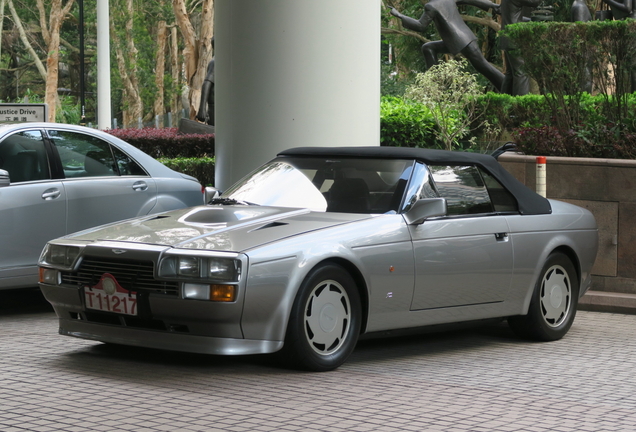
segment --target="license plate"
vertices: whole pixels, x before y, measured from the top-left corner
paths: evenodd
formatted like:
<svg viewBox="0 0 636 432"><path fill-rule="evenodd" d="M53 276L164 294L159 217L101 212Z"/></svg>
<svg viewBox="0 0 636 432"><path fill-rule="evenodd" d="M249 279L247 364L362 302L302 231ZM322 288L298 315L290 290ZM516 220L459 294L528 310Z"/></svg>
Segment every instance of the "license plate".
<svg viewBox="0 0 636 432"><path fill-rule="evenodd" d="M136 316L137 314L137 293L126 290L119 284L114 276L108 273L104 273L98 283L94 287L86 286L84 290L86 308L96 310Z"/></svg>
<svg viewBox="0 0 636 432"><path fill-rule="evenodd" d="M85 290L85 300L87 309L111 312L121 314L137 316L137 297L136 293L124 293L116 292L112 294L108 294L102 289L94 287L91 289L87 287Z"/></svg>

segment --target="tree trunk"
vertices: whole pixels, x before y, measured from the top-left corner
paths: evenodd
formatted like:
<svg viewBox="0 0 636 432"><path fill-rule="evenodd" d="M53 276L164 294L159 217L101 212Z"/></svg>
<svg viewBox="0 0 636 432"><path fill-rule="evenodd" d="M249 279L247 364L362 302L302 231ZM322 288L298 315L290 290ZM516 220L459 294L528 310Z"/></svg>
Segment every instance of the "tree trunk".
<svg viewBox="0 0 636 432"><path fill-rule="evenodd" d="M211 39L213 35L213 24L214 17L213 0L202 0L201 27L199 36L197 35L191 22L186 7L185 0L173 0L173 7L177 23L184 38L185 46L183 53L185 60L185 68L186 82L189 88L189 115L190 119L194 119L199 106L201 94L201 88L207 72L207 66L212 57Z"/></svg>
<svg viewBox="0 0 636 432"><path fill-rule="evenodd" d="M157 93L154 104L154 115L163 119L164 109L164 85L165 63L165 56L167 33L167 26L166 21L161 20L158 24L157 31L157 46L156 55L155 78L155 82L157 89ZM163 126L162 119L161 121L161 126Z"/></svg>
<svg viewBox="0 0 636 432"><path fill-rule="evenodd" d="M32 57L40 74L45 81L47 73L45 68L43 64L35 51L29 41L21 21L17 13L12 0L7 0L9 8L13 18L15 26L17 27L20 38L24 45L27 50Z"/></svg>
<svg viewBox="0 0 636 432"><path fill-rule="evenodd" d="M124 128L133 126L137 124L138 120L143 114L143 105L138 90L138 86L134 85L130 77L127 62L127 58L124 54L120 40L114 28L112 20L110 24L111 30L111 35L115 51L118 68L124 88L123 90L124 100L124 107L122 111L123 115L122 123Z"/></svg>
<svg viewBox="0 0 636 432"><path fill-rule="evenodd" d="M5 0L0 0L0 59L1 57L1 43L3 31L4 30L3 25L5 13Z"/></svg>
<svg viewBox="0 0 636 432"><path fill-rule="evenodd" d="M179 61L178 50L178 36L176 27L171 27L171 69L174 88L173 96L171 102L171 111L175 117L181 108L179 103L181 99L181 90Z"/></svg>
<svg viewBox="0 0 636 432"><path fill-rule="evenodd" d="M42 30L43 35L47 44L47 70L45 96L45 101L48 105L48 121L54 122L56 117L56 110L59 104L59 99L57 91L58 86L59 66L60 30L62 24L74 3L74 0L68 0L66 4L62 6L62 0L51 0L49 22L47 31L45 26ZM40 13L41 21L45 22L46 12L42 0L38 0L37 3Z"/></svg>
<svg viewBox="0 0 636 432"><path fill-rule="evenodd" d="M124 25L124 36L126 40L123 43L115 28L114 19L111 19L110 26L110 32L116 56L118 68L123 85L123 117L122 122L124 127L130 127L138 124L139 119L143 117L143 102L140 95L137 71L137 66L138 52L134 43L133 34L133 15L134 13L132 0L125 0L125 7L118 9L116 6L114 9L119 17L123 17ZM126 50L124 55L124 46Z"/></svg>

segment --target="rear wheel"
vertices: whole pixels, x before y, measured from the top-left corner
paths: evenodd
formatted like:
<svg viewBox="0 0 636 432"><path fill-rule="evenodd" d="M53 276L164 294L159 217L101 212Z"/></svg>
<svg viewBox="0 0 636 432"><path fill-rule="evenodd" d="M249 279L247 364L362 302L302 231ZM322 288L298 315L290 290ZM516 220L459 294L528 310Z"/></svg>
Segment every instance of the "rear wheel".
<svg viewBox="0 0 636 432"><path fill-rule="evenodd" d="M282 354L291 366L314 371L325 371L334 369L341 365L355 348L360 330L361 322L361 312L360 299L355 282L346 270L336 264L327 264L314 269L301 285L293 306L289 322Z"/></svg>
<svg viewBox="0 0 636 432"><path fill-rule="evenodd" d="M510 326L519 336L542 341L551 341L561 339L569 330L575 317L578 300L578 278L572 262L564 253L556 252L550 255L543 266L540 276L535 287L527 315L511 317L508 320Z"/></svg>

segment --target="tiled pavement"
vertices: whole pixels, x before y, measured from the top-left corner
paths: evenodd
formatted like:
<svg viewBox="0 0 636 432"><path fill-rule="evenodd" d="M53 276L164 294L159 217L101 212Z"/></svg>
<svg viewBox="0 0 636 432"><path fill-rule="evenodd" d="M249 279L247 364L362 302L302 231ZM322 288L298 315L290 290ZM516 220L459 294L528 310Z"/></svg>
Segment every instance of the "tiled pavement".
<svg viewBox="0 0 636 432"><path fill-rule="evenodd" d="M27 310L0 307L0 431L238 431L473 431L477 432L540 431L569 432L636 431L636 316L594 312L580 312L570 333L561 341L541 344L521 341L514 337L505 324L444 333L365 341L359 344L350 360L336 371L325 373L302 373L279 368L270 356L214 357L111 346L59 336L55 316L44 304Z"/></svg>

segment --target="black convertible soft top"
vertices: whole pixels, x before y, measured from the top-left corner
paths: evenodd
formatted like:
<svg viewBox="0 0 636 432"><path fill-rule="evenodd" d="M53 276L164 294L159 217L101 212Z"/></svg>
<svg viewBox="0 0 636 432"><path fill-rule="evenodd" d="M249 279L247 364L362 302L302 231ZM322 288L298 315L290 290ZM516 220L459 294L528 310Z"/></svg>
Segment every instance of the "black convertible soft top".
<svg viewBox="0 0 636 432"><path fill-rule="evenodd" d="M507 189L513 194L518 203L520 213L529 215L544 214L551 214L551 207L549 201L533 191L520 182L500 165L495 158L489 155L474 153L417 148L397 147L304 147L294 148L282 151L277 155L284 156L313 157L317 156L324 157L346 157L384 159L414 159L430 165L476 165L486 170L492 175Z"/></svg>

